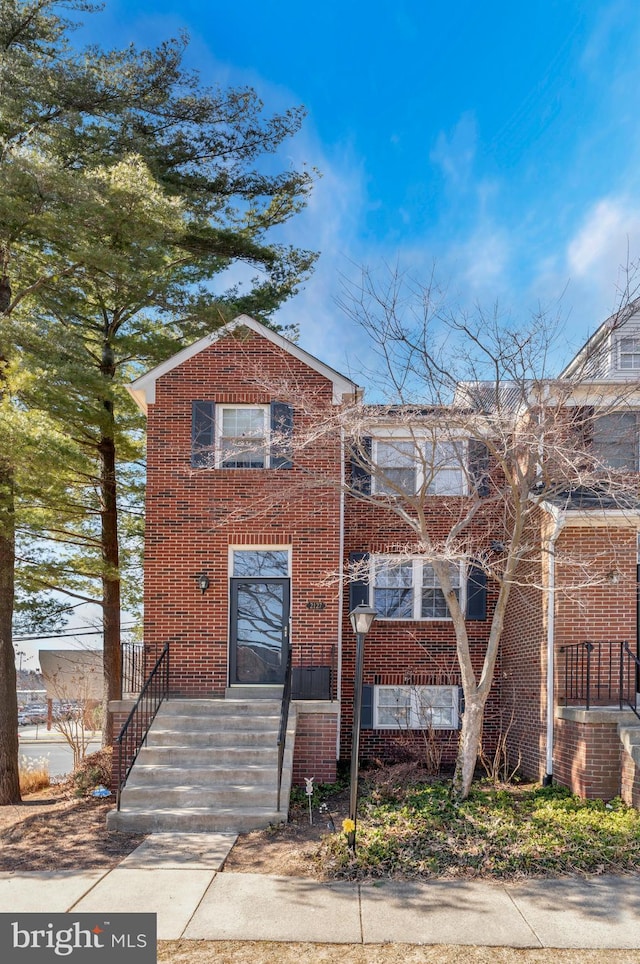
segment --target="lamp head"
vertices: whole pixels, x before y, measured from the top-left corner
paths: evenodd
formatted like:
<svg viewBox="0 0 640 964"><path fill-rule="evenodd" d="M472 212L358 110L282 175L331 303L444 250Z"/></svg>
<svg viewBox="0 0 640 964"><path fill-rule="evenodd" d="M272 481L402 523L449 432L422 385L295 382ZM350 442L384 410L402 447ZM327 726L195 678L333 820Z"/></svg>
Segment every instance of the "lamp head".
<svg viewBox="0 0 640 964"><path fill-rule="evenodd" d="M206 573L202 572L197 574L196 577L197 582L202 594L204 594L210 585L210 581Z"/></svg>
<svg viewBox="0 0 640 964"><path fill-rule="evenodd" d="M377 615L377 611L371 607L364 605L358 605L350 614L350 620L354 633L361 635L366 635L369 631Z"/></svg>

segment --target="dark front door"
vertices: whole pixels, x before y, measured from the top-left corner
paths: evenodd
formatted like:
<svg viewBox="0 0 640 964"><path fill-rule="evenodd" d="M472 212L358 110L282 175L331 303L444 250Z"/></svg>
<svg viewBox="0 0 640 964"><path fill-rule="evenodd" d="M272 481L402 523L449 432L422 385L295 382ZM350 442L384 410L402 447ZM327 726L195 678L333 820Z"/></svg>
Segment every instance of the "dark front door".
<svg viewBox="0 0 640 964"><path fill-rule="evenodd" d="M284 682L288 644L289 610L289 579L231 578L230 670L230 682L238 684L276 684Z"/></svg>

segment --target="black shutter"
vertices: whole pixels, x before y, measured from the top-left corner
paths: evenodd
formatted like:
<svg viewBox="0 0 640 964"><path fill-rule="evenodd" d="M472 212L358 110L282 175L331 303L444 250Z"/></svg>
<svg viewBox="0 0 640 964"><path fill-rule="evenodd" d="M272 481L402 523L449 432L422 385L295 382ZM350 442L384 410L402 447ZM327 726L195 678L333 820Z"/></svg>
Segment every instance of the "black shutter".
<svg viewBox="0 0 640 964"><path fill-rule="evenodd" d="M468 567L467 580L467 608L466 619L476 621L485 620L487 615L487 576L485 570L478 566L472 565Z"/></svg>
<svg viewBox="0 0 640 964"><path fill-rule="evenodd" d="M359 605L368 605L369 601L369 586L368 573L363 573L369 558L369 553L351 552L349 558L349 562L351 567L358 565L358 574L355 579L352 578L349 585L349 613Z"/></svg>
<svg viewBox="0 0 640 964"><path fill-rule="evenodd" d="M371 474L372 438L367 436L362 438L351 458L351 483L353 491L366 495L371 495Z"/></svg>
<svg viewBox="0 0 640 964"><path fill-rule="evenodd" d="M281 469L289 469L293 468L292 457L293 419L293 407L289 404L273 400L270 407L271 411L271 423L272 441L270 457L270 464L272 468Z"/></svg>
<svg viewBox="0 0 640 964"><path fill-rule="evenodd" d="M361 718L360 723L362 729L373 729L373 700L374 686L366 684L362 686Z"/></svg>
<svg viewBox="0 0 640 964"><path fill-rule="evenodd" d="M214 451L215 437L214 433L215 415L215 406L213 401L193 401L192 406L192 429L191 452L191 467L196 468L214 467L215 462Z"/></svg>
<svg viewBox="0 0 640 964"><path fill-rule="evenodd" d="M483 442L475 439L470 439L468 445L468 468L470 477L479 497L484 498L490 494L489 481L489 455L487 447Z"/></svg>

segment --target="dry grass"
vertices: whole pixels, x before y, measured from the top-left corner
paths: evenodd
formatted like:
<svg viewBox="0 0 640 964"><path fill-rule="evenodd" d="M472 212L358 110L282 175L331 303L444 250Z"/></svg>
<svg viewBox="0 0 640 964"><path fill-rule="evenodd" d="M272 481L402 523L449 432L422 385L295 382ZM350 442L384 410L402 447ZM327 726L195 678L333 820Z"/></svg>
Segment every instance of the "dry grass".
<svg viewBox="0 0 640 964"><path fill-rule="evenodd" d="M36 792L50 786L50 778L48 761L45 757L34 760L24 757L20 757L19 762L19 774L21 794L24 795Z"/></svg>

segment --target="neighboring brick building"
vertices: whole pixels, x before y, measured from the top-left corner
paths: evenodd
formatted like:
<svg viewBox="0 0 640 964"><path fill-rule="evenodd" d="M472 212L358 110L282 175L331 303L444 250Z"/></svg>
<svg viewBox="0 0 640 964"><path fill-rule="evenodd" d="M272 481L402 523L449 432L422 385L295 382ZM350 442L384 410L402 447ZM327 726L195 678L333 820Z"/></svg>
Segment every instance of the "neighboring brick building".
<svg viewBox="0 0 640 964"><path fill-rule="evenodd" d="M409 532L398 515L357 496L370 484L360 460L351 460L340 432L340 413L362 395L358 386L269 329L244 316L139 378L130 390L148 417L148 468L145 567L145 660L149 669L167 642L170 648L170 692L178 698L261 698L283 684L289 645L292 651L294 700L298 709L293 778L331 779L337 758L348 758L351 737L355 642L348 616L353 606L366 601L379 612L366 643L361 756L369 759L398 757L429 731L445 764L454 761L462 702L453 626L432 566L418 553L405 552ZM610 796L624 788L635 799L637 785L632 740L624 748L617 731L620 713L585 708L584 687L573 690L574 676L584 675L584 642L629 642L637 655L637 511L551 500L534 515L529 536L543 549L511 594L492 694L487 706L484 746L491 754L500 735L507 737L511 759L531 778L561 781L588 795ZM588 367L594 386L637 379L640 367L640 324L634 315L621 333L606 323L564 374L566 380ZM480 671L497 591L481 567L455 563L451 568L452 587L464 611L475 671ZM423 509L447 535L475 471L457 469L448 452ZM372 465L384 465L395 486L416 486L420 470L391 431L368 442ZM594 559L611 578L564 593L568 585L562 562L570 556ZM489 546L490 516L479 513L475 524ZM598 704L615 703L620 694L619 676L613 692L599 692ZM619 437L616 457L638 459L636 429L631 457ZM626 661L624 684L635 684L635 666ZM601 664L590 673L610 682L611 672ZM586 388L575 404L594 404ZM354 484L351 494L344 489L352 471Z"/></svg>

